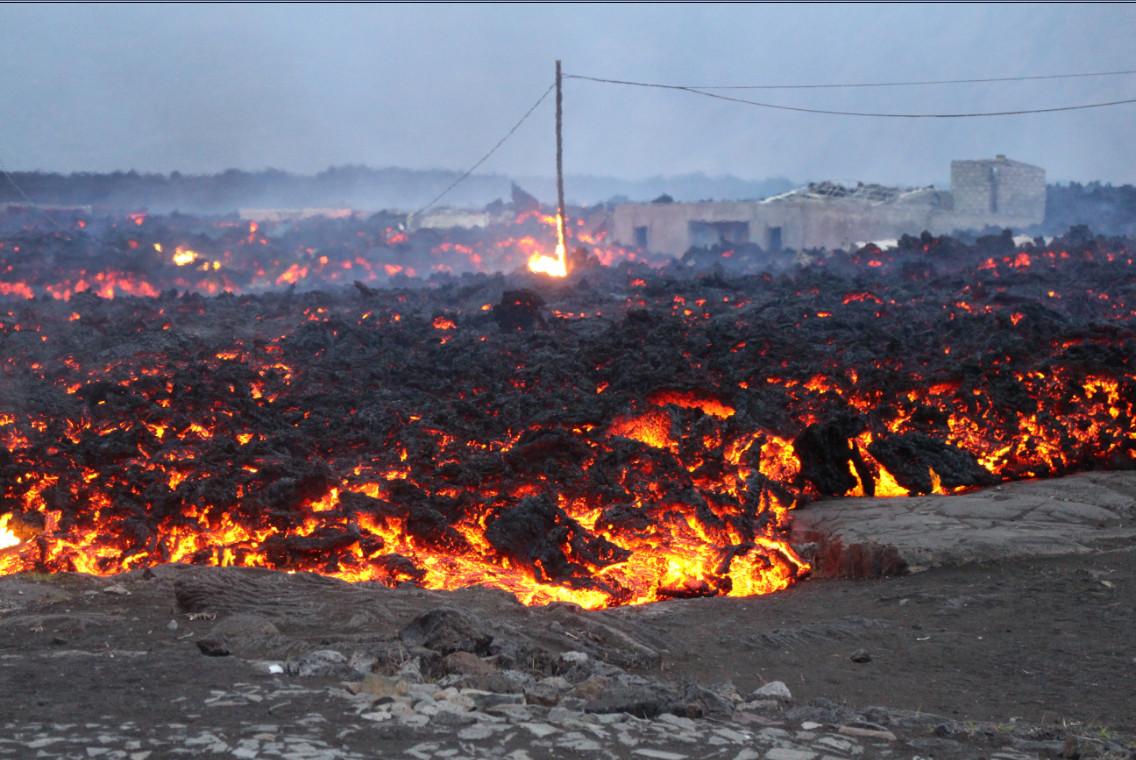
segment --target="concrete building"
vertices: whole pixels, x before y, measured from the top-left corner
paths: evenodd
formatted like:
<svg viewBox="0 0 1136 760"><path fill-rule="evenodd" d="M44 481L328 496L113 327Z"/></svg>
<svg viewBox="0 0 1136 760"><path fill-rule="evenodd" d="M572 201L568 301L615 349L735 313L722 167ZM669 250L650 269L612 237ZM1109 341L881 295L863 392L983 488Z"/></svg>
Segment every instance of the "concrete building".
<svg viewBox="0 0 1136 760"><path fill-rule="evenodd" d="M1022 228L1043 222L1045 206L1045 171L1040 168L998 156L994 160L952 161L951 192L928 188L904 189L861 184L851 188L827 181L758 201L679 203L637 203L617 205L612 216L612 238L617 242L679 257L692 247L736 243L756 243L769 252L784 249L847 248L866 241L897 238L905 234L918 234L925 230L938 234L989 227Z"/></svg>
<svg viewBox="0 0 1136 760"><path fill-rule="evenodd" d="M957 160L951 162L951 188L955 212L980 215L985 214L1030 217L1037 213L1044 214L1045 200L1045 172L1041 168L1008 159L1003 155L999 155L993 160Z"/></svg>

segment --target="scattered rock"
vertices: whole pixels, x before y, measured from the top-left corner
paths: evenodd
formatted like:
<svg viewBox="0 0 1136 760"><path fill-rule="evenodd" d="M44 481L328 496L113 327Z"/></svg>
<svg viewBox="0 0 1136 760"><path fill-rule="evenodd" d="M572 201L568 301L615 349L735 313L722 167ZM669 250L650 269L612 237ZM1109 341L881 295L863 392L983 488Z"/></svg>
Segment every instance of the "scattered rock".
<svg viewBox="0 0 1136 760"><path fill-rule="evenodd" d="M399 678L409 683L419 684L423 682L422 666L420 658L415 657L403 663L400 667L397 674Z"/></svg>
<svg viewBox="0 0 1136 760"><path fill-rule="evenodd" d="M469 651L456 651L447 655L442 659L441 666L445 673L468 675L484 675L495 673L498 669L495 664L481 658Z"/></svg>
<svg viewBox="0 0 1136 760"><path fill-rule="evenodd" d="M765 760L812 760L817 757L817 753L812 751L782 747L774 747L765 753Z"/></svg>
<svg viewBox="0 0 1136 760"><path fill-rule="evenodd" d="M685 760L689 755L661 750L645 748L638 748L632 750L631 754L636 757L650 758L653 760Z"/></svg>
<svg viewBox="0 0 1136 760"><path fill-rule="evenodd" d="M837 729L839 733L848 736L889 741L895 741L897 737L890 731L881 727L869 728L851 725L842 725Z"/></svg>
<svg viewBox="0 0 1136 760"><path fill-rule="evenodd" d="M458 738L467 741L483 740L491 737L494 733L493 729L484 724L478 723L462 729L458 732Z"/></svg>
<svg viewBox="0 0 1136 760"><path fill-rule="evenodd" d="M590 659L587 653L579 651L569 651L561 654L559 659L564 663L570 665L587 663L586 662Z"/></svg>
<svg viewBox="0 0 1136 760"><path fill-rule="evenodd" d="M209 632L209 637L217 639L239 639L253 637L268 637L280 635L280 631L274 623L267 618L260 615L249 613L236 613L227 616L217 621Z"/></svg>
<svg viewBox="0 0 1136 760"><path fill-rule="evenodd" d="M869 652L865 649L856 649L850 656L850 661L857 663L866 663L871 662L872 658Z"/></svg>
<svg viewBox="0 0 1136 760"><path fill-rule="evenodd" d="M361 681L346 684L347 688L354 693L365 693L379 699L392 699L409 694L409 685L400 679L375 673L368 675Z"/></svg>
<svg viewBox="0 0 1136 760"><path fill-rule="evenodd" d="M603 676L592 676L575 686L571 691L571 695L577 697L587 700L591 700L599 698L608 688L611 680Z"/></svg>
<svg viewBox="0 0 1136 760"><path fill-rule="evenodd" d="M549 724L545 723L526 722L519 725L537 738L540 739L559 732L560 730Z"/></svg>
<svg viewBox="0 0 1136 760"><path fill-rule="evenodd" d="M763 700L770 699L782 702L788 702L792 701L792 693L783 681L772 681L765 684L752 692L751 699L756 700Z"/></svg>
<svg viewBox="0 0 1136 760"><path fill-rule="evenodd" d="M589 713L625 712L640 718L652 718L667 710L675 703L677 696L672 687L659 683L629 680L613 683L600 694L586 702L584 709Z"/></svg>
<svg viewBox="0 0 1136 760"><path fill-rule="evenodd" d="M553 706L558 703L564 690L546 682L548 678L525 688L524 695L526 702L530 704L546 706Z"/></svg>
<svg viewBox="0 0 1136 760"><path fill-rule="evenodd" d="M435 608L412 620L399 634L400 639L408 646L421 646L445 655L460 651L469 652L479 655L488 655L493 636L485 627L468 614L453 608Z"/></svg>
<svg viewBox="0 0 1136 760"><path fill-rule="evenodd" d="M227 646L222 642L214 639L201 639L194 642L203 655L215 657L229 656L231 653Z"/></svg>
<svg viewBox="0 0 1136 760"><path fill-rule="evenodd" d="M112 584L102 589L103 593L123 596L130 595L130 591L120 584Z"/></svg>
<svg viewBox="0 0 1136 760"><path fill-rule="evenodd" d="M484 710L492 706L508 704L513 705L518 705L523 704L524 698L522 694L516 693L497 693L467 688L461 690L460 694L471 700L477 709Z"/></svg>
<svg viewBox="0 0 1136 760"><path fill-rule="evenodd" d="M286 663L286 669L289 675L301 677L316 677L347 678L356 675L355 671L349 666L347 657L338 651L327 649L310 652Z"/></svg>

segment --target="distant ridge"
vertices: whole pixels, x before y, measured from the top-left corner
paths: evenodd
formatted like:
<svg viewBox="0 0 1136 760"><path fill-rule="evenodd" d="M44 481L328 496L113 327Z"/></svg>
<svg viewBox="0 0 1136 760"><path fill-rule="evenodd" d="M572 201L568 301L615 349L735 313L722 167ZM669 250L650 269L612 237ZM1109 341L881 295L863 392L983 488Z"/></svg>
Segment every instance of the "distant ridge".
<svg viewBox="0 0 1136 760"><path fill-rule="evenodd" d="M411 210L425 203L459 176L456 171L343 166L333 167L314 175L302 175L271 169L256 171L229 170L218 174L206 175L124 172L102 173L79 172L68 174L36 172L13 172L9 173L28 197L43 205L85 205L113 209L147 209L151 211L223 214L247 207L274 208L351 207L369 211L384 209ZM633 180L583 175L566 177L568 201L575 205L592 205L614 200L647 201L666 193L678 200L761 198L790 189L794 184L784 178L747 180L727 175L688 174ZM556 196L552 177L513 177L497 174L473 175L447 195L445 204L458 207L481 207L497 199L508 200L513 181L547 204ZM0 203L19 203L24 201L9 183L0 182Z"/></svg>

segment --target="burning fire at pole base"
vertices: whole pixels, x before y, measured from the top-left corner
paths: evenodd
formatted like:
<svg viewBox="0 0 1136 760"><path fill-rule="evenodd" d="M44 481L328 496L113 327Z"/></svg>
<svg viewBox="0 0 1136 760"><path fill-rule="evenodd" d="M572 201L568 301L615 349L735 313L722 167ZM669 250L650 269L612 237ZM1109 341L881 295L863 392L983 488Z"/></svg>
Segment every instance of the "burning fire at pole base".
<svg viewBox="0 0 1136 760"><path fill-rule="evenodd" d="M563 601L594 608L704 595L746 596L782 590L810 571L785 538L793 510L815 496L950 493L996 482L1136 463L1133 264L1123 240L1024 252L927 238L890 253L871 248L782 274L663 271L628 262L546 286L482 275L437 280L429 287L207 297L177 294L109 300L82 293L65 300L10 301L0 317L4 383L0 391L0 572L73 571L103 575L170 562L273 568L440 590L483 584L505 590L527 605Z"/></svg>

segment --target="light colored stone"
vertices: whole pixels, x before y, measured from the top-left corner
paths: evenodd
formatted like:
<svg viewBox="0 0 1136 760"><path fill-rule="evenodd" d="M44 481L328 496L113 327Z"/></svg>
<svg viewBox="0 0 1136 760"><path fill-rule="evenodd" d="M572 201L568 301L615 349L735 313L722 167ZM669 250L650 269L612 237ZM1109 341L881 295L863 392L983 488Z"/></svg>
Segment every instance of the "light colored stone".
<svg viewBox="0 0 1136 760"><path fill-rule="evenodd" d="M839 734L863 738L890 741L896 741L896 735L887 729L872 729L855 726L842 725L837 729Z"/></svg>
<svg viewBox="0 0 1136 760"><path fill-rule="evenodd" d="M547 718L550 722L559 723L578 721L582 718L583 712L572 710L558 706L550 709L548 713Z"/></svg>
<svg viewBox="0 0 1136 760"><path fill-rule="evenodd" d="M812 751L782 747L776 747L767 751L765 755L765 760L812 760L817 757L817 753Z"/></svg>
<svg viewBox="0 0 1136 760"><path fill-rule="evenodd" d="M373 711L360 714L359 717L365 720L376 722L381 722L390 720L392 716L390 712L386 711Z"/></svg>
<svg viewBox="0 0 1136 760"><path fill-rule="evenodd" d="M490 714L501 715L515 722L528 721L533 717L530 709L525 704L505 703L490 706L484 709Z"/></svg>
<svg viewBox="0 0 1136 760"><path fill-rule="evenodd" d="M683 754L648 748L638 748L631 751L632 756L651 758L655 760L685 760L688 756Z"/></svg>
<svg viewBox="0 0 1136 760"><path fill-rule="evenodd" d="M758 700L773 700L787 702L792 700L792 693L783 681L770 681L752 692L751 699Z"/></svg>
<svg viewBox="0 0 1136 760"><path fill-rule="evenodd" d="M567 735L556 743L558 747L579 751L592 752L601 750L603 748L596 741L579 734Z"/></svg>
<svg viewBox="0 0 1136 760"><path fill-rule="evenodd" d="M747 742L752 738L750 734L732 729L727 727L719 727L714 730L715 734L731 742L740 744Z"/></svg>
<svg viewBox="0 0 1136 760"><path fill-rule="evenodd" d="M470 652L458 651L450 654L443 658L442 665L446 672L468 675L487 675L498 671L497 666L485 660Z"/></svg>
<svg viewBox="0 0 1136 760"><path fill-rule="evenodd" d="M500 693L468 688L461 689L461 695L470 699L477 708L483 710L493 706L506 704L521 705L524 701L524 695L519 693Z"/></svg>
<svg viewBox="0 0 1136 760"><path fill-rule="evenodd" d="M823 736L815 741L813 746L823 751L828 750L834 750L846 754L850 753L857 748L856 744L849 740L834 736Z"/></svg>
<svg viewBox="0 0 1136 760"><path fill-rule="evenodd" d="M537 738L543 738L552 734L559 733L559 729L546 723L525 722L519 725Z"/></svg>
<svg viewBox="0 0 1136 760"><path fill-rule="evenodd" d="M409 686L404 680L375 673L367 675L360 683L348 684L348 689L358 693L365 693L376 698L395 698L409 694Z"/></svg>
<svg viewBox="0 0 1136 760"><path fill-rule="evenodd" d="M475 741L487 739L494 735L495 732L489 725L478 723L461 729L458 733L458 738L467 741Z"/></svg>

